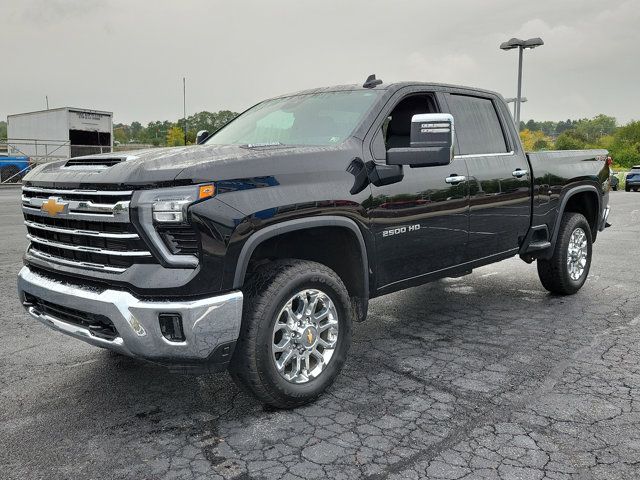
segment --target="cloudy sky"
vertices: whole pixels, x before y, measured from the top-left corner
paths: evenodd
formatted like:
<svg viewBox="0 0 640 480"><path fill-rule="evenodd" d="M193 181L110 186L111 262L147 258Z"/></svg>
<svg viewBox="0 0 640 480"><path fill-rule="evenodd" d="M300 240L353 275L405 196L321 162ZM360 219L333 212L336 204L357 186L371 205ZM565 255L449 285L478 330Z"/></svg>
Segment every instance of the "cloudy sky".
<svg viewBox="0 0 640 480"><path fill-rule="evenodd" d="M182 77L187 76L187 114L202 110L241 110L266 97L300 89L346 83L361 83L370 72L387 82L406 80L434 81L477 86L515 97L517 53L498 50L499 43L513 37L542 36L546 46L525 53L523 94L530 101L523 105L523 118L555 120L609 114L624 122L640 118L640 54L640 0L539 0L532 2L505 0L224 0L1 0L0 8L3 67L0 76L0 120L12 113L44 109L47 94L51 107L72 106L113 111L117 122L175 120L182 113Z"/></svg>

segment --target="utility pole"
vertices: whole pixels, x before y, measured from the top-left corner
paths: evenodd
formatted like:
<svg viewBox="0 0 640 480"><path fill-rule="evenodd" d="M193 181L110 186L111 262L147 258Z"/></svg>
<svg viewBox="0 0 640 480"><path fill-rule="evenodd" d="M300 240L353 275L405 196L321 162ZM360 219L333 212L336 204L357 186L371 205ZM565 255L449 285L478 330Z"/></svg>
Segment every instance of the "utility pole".
<svg viewBox="0 0 640 480"><path fill-rule="evenodd" d="M183 78L183 106L184 128L184 141L185 147L187 144L187 129L186 108L186 80L184 76Z"/></svg>
<svg viewBox="0 0 640 480"><path fill-rule="evenodd" d="M49 105L48 96L45 96L46 104L46 109L49 110Z"/></svg>

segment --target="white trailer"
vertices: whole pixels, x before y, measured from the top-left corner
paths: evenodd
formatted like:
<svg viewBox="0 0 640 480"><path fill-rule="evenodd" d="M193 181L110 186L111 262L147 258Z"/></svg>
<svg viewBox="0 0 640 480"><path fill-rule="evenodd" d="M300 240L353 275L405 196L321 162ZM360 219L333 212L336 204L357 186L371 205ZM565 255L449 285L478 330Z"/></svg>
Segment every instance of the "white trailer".
<svg viewBox="0 0 640 480"><path fill-rule="evenodd" d="M9 155L28 156L32 162L39 163L97 153L111 152L113 147L113 116L112 112L66 107L53 109L12 115L7 116L7 142Z"/></svg>

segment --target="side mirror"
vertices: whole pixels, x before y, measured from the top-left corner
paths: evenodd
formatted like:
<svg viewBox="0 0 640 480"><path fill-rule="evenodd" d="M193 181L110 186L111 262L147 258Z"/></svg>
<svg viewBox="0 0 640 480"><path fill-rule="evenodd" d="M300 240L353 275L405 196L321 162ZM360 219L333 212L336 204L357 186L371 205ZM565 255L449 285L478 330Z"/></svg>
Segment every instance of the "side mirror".
<svg viewBox="0 0 640 480"><path fill-rule="evenodd" d="M387 165L409 165L413 167L448 165L453 160L454 152L455 133L453 116L449 114L420 114L412 116L410 136L410 147L387 149Z"/></svg>
<svg viewBox="0 0 640 480"><path fill-rule="evenodd" d="M198 144L198 145L203 143L209 135L209 132L206 130L201 130L197 132L196 139L196 144Z"/></svg>

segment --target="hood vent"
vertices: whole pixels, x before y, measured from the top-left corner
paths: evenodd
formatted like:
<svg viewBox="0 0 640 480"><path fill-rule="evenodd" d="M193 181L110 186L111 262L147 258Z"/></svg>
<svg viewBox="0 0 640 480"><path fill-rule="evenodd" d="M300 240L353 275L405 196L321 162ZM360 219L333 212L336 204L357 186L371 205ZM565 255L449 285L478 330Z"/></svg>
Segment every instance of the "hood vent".
<svg viewBox="0 0 640 480"><path fill-rule="evenodd" d="M133 156L120 156L116 157L78 157L70 159L66 162L65 167L77 167L75 168L89 167L108 168L127 160L134 158Z"/></svg>

